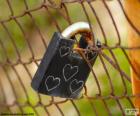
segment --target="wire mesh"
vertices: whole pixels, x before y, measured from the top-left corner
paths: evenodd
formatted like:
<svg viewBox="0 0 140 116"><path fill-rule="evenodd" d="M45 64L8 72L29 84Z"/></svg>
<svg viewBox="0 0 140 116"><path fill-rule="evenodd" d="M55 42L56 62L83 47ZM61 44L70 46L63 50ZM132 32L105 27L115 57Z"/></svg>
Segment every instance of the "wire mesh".
<svg viewBox="0 0 140 116"><path fill-rule="evenodd" d="M127 14L124 8L123 1L119 0L98 1L94 0L64 0L60 1L48 0L39 0L35 1L31 0L14 1L10 0L4 0L0 2L0 34L1 32L0 39L0 90L1 94L0 99L0 112L19 113L28 113L28 115L53 115L51 116L67 115L125 115L125 108L134 108L132 101L132 97L137 97L140 95L132 95L131 88L131 81L129 68L131 67L137 73L128 55L128 51L140 49L140 46L134 47L127 47L127 31L122 30L122 27L126 27L125 24L126 21L139 36L140 32L135 26ZM60 32L71 24L80 21L85 21L89 22L91 30L96 38L100 40L102 44L101 48L97 50L99 54L98 58L93 68L90 63L86 60L91 70L90 75L84 87L82 99L73 100L51 97L39 94L32 90L30 84L36 70L48 45L52 35L56 31ZM112 6L117 5L117 10ZM121 14L116 15L118 11ZM123 26L119 25L123 24Z"/></svg>

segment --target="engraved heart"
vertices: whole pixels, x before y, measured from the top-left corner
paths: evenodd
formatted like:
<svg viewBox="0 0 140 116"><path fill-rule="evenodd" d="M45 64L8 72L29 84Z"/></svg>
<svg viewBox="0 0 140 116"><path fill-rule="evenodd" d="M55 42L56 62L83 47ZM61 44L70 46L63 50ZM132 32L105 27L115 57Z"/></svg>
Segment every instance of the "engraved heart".
<svg viewBox="0 0 140 116"><path fill-rule="evenodd" d="M77 92L83 87L84 83L83 81L79 81L76 79L74 79L70 84L70 90L72 94Z"/></svg>
<svg viewBox="0 0 140 116"><path fill-rule="evenodd" d="M50 91L56 88L60 85L60 78L59 77L49 76L48 76L45 81L45 86L46 84L47 91Z"/></svg>
<svg viewBox="0 0 140 116"><path fill-rule="evenodd" d="M69 54L70 52L70 48L65 46L62 46L59 50L61 58L62 57L63 57Z"/></svg>
<svg viewBox="0 0 140 116"><path fill-rule="evenodd" d="M78 73L78 66L71 66L70 64L66 64L63 69L63 74L65 81L68 81L69 80L73 77Z"/></svg>

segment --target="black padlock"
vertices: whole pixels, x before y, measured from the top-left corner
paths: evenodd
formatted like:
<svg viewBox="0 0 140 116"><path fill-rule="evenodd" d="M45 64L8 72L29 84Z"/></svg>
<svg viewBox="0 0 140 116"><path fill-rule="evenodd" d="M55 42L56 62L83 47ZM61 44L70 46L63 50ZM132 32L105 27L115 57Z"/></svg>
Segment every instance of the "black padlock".
<svg viewBox="0 0 140 116"><path fill-rule="evenodd" d="M53 37L42 60L34 77L31 84L34 89L40 93L49 95L53 96L57 96L65 98L75 98L79 97L79 94L83 87L87 79L90 72L90 69L85 59L83 59L79 53L74 51L73 50L74 45L76 42L75 40L71 39L72 36L80 32L89 33L90 31L89 24L84 22L80 22L80 24L78 23L74 24L67 29L61 34L58 32L54 33ZM86 52L85 55L87 58L91 63L93 65L95 60L97 56L97 52L93 51L91 52ZM81 44L84 42L83 37L80 40L80 45L79 43L80 48L88 49L88 43L86 44L87 43Z"/></svg>

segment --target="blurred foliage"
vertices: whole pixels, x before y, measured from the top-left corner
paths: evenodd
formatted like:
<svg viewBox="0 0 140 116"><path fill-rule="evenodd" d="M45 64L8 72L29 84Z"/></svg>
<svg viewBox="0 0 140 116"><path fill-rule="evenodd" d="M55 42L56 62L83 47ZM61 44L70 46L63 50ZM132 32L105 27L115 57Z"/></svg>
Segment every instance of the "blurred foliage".
<svg viewBox="0 0 140 116"><path fill-rule="evenodd" d="M36 31L36 27L31 19L28 15L26 15L22 17L17 19L20 23L26 35L24 35L18 25L16 24L14 20L12 20L6 23L5 24L13 39L19 52L26 52L27 48L27 44L25 40L25 37L29 40L31 44L34 44L34 38L32 38ZM53 23L53 19L57 20L62 30L66 27L68 26L68 22L59 14L65 9L63 9L60 11L53 9L49 8L52 18L46 11L46 9L42 9L37 12L33 12L31 13L37 26L39 27L42 32L47 33L47 40L51 38L52 34L57 30ZM76 100L74 101L80 112L82 116L94 116L95 114L93 107L90 102L92 102L99 116L106 116L108 115L107 110L104 105L102 100L92 100L89 102L87 98L80 100ZM6 50L5 54L1 45L0 52L0 62L4 62L6 57L5 55L6 53L11 60L11 61L15 59L16 59L17 55L15 49L9 36L4 28L0 24L0 40L3 43ZM99 58L98 59L93 68L97 74L98 75L99 82L101 86L102 94L104 96L108 96L111 90L109 90L110 86L105 72L103 68L100 72L100 70L102 67ZM124 92L123 84L119 73L114 69L112 70L113 67L104 59L106 65L112 81L113 83L114 91L115 95L122 95ZM81 6L77 3L73 4L68 4L67 6L70 12L71 19L73 22L80 21L85 21L87 20L85 15L82 10ZM123 69L128 75L129 73L129 64L124 55L120 49L114 49L113 51L119 63ZM24 0L12 0L11 3L14 12L14 16L16 16L24 12L25 11ZM115 100L111 99L107 99L106 102L109 108L111 113L115 116L121 116L121 112ZM3 1L0 1L0 11L3 11L3 13L0 13L0 20L8 19L11 14L7 4L5 0L1 0ZM98 89L95 82L91 85L95 85L97 87L91 87L90 81L93 80L93 76L91 73L87 82L87 88L92 90L91 95L92 96L96 96L96 94ZM40 5L43 1L39 0L27 0L27 2L29 9ZM31 104L35 105L38 100L36 96L35 97L35 92L29 92L29 100ZM125 108L130 108L131 106L129 102L125 99L121 99L120 101L124 109ZM67 116L77 115L73 114L68 110L72 108L70 105L65 105L67 106L63 109L68 112ZM130 95L131 93L131 84L125 79L128 94ZM24 107L23 109L25 113L30 112L28 113L34 112L31 106L28 107ZM38 107L37 110L40 114L44 115L45 112L42 107ZM108 42L110 46L113 42L114 42L113 39L108 38ZM105 52L110 58L111 56L108 50L104 50L104 54ZM91 23L95 25L97 24L97 23L93 17ZM20 99L17 101L21 103L25 101L24 99ZM49 101L48 100L48 97L44 96L45 100ZM91 12L88 7L86 7L89 12L90 14Z"/></svg>

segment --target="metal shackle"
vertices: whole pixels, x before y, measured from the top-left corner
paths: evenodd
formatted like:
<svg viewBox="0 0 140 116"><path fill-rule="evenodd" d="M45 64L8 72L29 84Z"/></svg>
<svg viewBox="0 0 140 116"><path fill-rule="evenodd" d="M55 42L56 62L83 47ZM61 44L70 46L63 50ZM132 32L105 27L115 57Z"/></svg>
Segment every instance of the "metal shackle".
<svg viewBox="0 0 140 116"><path fill-rule="evenodd" d="M77 34L78 33L83 33L81 32L90 33L91 31L89 25L87 22L78 22L76 23L75 23L71 25L62 32L62 36L66 38L69 38Z"/></svg>
<svg viewBox="0 0 140 116"><path fill-rule="evenodd" d="M75 23L71 25L62 32L62 36L67 39L69 39L77 34L85 33L85 37L90 39L91 41L89 41L93 43L91 44L94 44L94 39L93 37L92 36L91 31L89 24L90 23L84 22L78 22L76 23ZM91 39L92 37L93 38L93 39Z"/></svg>

